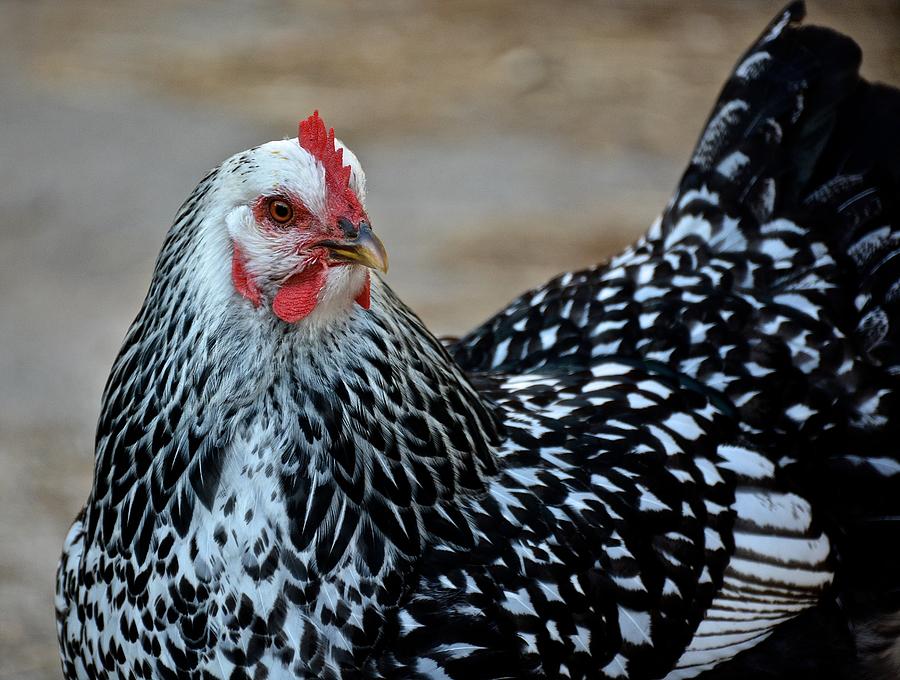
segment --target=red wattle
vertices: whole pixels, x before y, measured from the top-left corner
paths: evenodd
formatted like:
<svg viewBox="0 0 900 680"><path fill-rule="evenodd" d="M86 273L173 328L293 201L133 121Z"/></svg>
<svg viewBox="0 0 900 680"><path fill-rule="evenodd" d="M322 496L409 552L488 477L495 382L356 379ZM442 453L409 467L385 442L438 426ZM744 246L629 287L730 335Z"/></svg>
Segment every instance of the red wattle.
<svg viewBox="0 0 900 680"><path fill-rule="evenodd" d="M363 309L368 310L370 307L371 300L370 289L370 278L368 272L366 272L366 279L363 287L355 299L356 303L360 305Z"/></svg>
<svg viewBox="0 0 900 680"><path fill-rule="evenodd" d="M234 287L239 294L251 301L254 306L258 306L261 300L261 296L259 291L247 273L243 263L243 256L236 244L233 248L232 271L232 278Z"/></svg>
<svg viewBox="0 0 900 680"><path fill-rule="evenodd" d="M327 266L323 263L312 263L302 271L290 277L281 287L273 300L272 309L279 318L288 323L294 323L306 317L315 307L318 302L318 297L325 283L327 274Z"/></svg>

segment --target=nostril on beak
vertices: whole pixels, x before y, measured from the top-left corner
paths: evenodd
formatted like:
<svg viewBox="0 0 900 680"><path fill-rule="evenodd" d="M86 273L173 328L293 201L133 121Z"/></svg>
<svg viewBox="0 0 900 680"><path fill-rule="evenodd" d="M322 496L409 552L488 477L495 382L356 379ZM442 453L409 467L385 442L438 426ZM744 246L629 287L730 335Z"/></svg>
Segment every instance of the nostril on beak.
<svg viewBox="0 0 900 680"><path fill-rule="evenodd" d="M338 218L338 225L346 238L351 239L356 238L359 233L358 229L353 224L350 220L345 217Z"/></svg>

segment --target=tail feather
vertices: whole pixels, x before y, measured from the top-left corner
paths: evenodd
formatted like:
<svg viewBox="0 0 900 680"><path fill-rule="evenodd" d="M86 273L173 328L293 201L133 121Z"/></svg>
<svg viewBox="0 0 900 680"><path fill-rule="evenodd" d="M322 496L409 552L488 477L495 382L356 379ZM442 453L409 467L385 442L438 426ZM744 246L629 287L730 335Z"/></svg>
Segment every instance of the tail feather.
<svg viewBox="0 0 900 680"><path fill-rule="evenodd" d="M858 317L854 335L862 352L876 365L893 375L900 375L900 90L881 85L873 85L860 80L853 95L844 105L838 115L839 125L832 136L818 165L816 174L822 184L806 198L806 204L815 212L830 211L833 215L833 250L846 256L846 267L855 274L856 294L854 302Z"/></svg>
<svg viewBox="0 0 900 680"><path fill-rule="evenodd" d="M849 92L827 113L829 131L805 178L798 182L799 205L793 212L827 243L829 256L835 260L832 282L846 294L845 330L858 355L865 378L849 387L858 391L857 408L842 446L847 452L831 456L812 473L819 506L835 528L839 565L834 586L851 624L861 665L861 677L900 677L900 551L895 549L900 543L900 90L870 83L857 76Z"/></svg>
<svg viewBox="0 0 900 680"><path fill-rule="evenodd" d="M867 82L859 76L860 50L851 39L824 28L800 25L804 12L802 3L790 4L739 62L706 126L682 183L651 239L665 250L699 239L715 255L772 263L767 276L764 264L745 276L741 283L756 294L765 291L802 313L813 313L828 326L809 326L840 340L841 354L809 370L809 382L820 387L822 411L830 411L834 425L822 432L800 429L794 444L809 453L785 464L784 474L801 486L830 528L840 561L835 583L841 604L855 627L858 650L873 677L900 677L900 616L900 443L900 90Z"/></svg>
<svg viewBox="0 0 900 680"><path fill-rule="evenodd" d="M675 196L648 239L664 252L700 240L713 255L731 258L734 273L740 272L740 285L751 291L763 291L800 313L827 320L827 329L852 340L853 368L836 379L837 365L820 364L819 376L810 376L826 393L838 389L851 407L844 420L860 428L884 426L891 412L900 412L900 385L890 378L900 374L900 90L870 83L860 77L861 50L852 39L826 28L801 25L805 7L800 2L789 5L743 56L722 91ZM745 266L748 261L767 263L760 266Z"/></svg>
<svg viewBox="0 0 900 680"><path fill-rule="evenodd" d="M681 200L688 191L704 186L714 189L734 209L742 209L759 224L796 205L814 171L836 125L836 112L857 86L861 52L854 41L827 28L800 25L806 11L802 2L792 4L768 26L760 38L743 56L724 87L706 125L673 203L681 208Z"/></svg>

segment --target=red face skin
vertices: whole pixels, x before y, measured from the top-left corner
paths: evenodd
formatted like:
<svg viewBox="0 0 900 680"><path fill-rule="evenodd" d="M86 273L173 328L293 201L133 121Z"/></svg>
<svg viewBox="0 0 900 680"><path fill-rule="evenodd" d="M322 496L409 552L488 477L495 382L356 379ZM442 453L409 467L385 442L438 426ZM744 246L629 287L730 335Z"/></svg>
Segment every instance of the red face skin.
<svg viewBox="0 0 900 680"><path fill-rule="evenodd" d="M326 227L320 223L297 197L289 194L282 194L274 196L260 196L252 207L256 223L274 236L283 235L288 231L295 230L296 249L307 255L303 268L293 274L281 285L272 302L273 312L285 322L294 323L306 317L315 307L326 281L329 266L345 266L349 263L328 261L328 250L323 247L316 247L316 243L328 240L339 241L347 237L337 225L337 220L344 216L355 225L367 219L365 213L354 199L355 206L341 205L342 201L336 205L331 200L329 206L344 208L348 214L330 215L332 226ZM232 278L236 291L257 306L262 302L261 293L245 269L243 254L235 244L232 263ZM370 307L370 280L367 272L365 283L355 300L364 310ZM279 215L272 207L277 201L290 205L292 215L287 219L278 219Z"/></svg>

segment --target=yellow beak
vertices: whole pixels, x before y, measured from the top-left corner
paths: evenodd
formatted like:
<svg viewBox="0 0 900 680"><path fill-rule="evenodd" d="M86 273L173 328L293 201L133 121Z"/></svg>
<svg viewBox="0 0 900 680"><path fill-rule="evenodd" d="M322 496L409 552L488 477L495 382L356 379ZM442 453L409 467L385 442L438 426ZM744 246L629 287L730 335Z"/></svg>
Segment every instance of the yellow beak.
<svg viewBox="0 0 900 680"><path fill-rule="evenodd" d="M365 266L387 274L388 269L388 257L382 241L372 232L371 228L366 225L361 227L356 237L345 241L325 241L317 244L328 249L332 258L340 262L348 262Z"/></svg>

